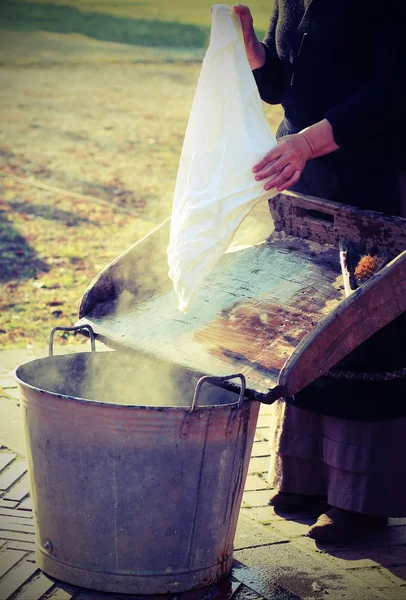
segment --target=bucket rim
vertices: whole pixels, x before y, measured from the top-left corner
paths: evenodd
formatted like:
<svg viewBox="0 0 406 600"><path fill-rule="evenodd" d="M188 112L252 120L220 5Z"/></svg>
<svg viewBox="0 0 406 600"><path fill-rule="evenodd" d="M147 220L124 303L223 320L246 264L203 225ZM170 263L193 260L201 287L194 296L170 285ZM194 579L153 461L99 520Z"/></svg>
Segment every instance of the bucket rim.
<svg viewBox="0 0 406 600"><path fill-rule="evenodd" d="M53 392L29 383L23 380L18 373L19 370L32 363L45 360L63 358L71 354L63 354L36 358L21 364L14 369L13 375L18 385L22 388L27 388L38 394L50 396L57 399L71 401L88 406L94 405L117 409L133 409L159 411L165 411L188 412L192 411L192 405L186 406L166 406L127 404L108 402L101 400L97 400ZM193 410L193 412L202 411L217 410L233 408L238 408L239 401L237 397L236 402L223 404L207 405L202 404ZM94 353L86 352L75 352L74 355L91 355ZM222 388L231 392L238 393L228 388ZM250 399L246 398L243 403L244 404Z"/></svg>

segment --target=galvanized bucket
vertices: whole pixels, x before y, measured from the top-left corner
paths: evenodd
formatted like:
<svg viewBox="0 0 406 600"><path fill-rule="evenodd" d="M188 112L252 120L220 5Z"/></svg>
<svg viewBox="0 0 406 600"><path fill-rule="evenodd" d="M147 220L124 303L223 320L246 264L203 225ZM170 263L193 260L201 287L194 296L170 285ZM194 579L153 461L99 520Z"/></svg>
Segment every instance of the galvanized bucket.
<svg viewBox="0 0 406 600"><path fill-rule="evenodd" d="M226 576L231 568L234 536L255 432L259 403L244 399L245 381L241 374L222 378L202 377L181 368L141 355L116 352L92 352L57 356L34 360L19 367L16 372L21 398L36 529L36 557L39 567L49 575L70 583L103 591L142 594L173 593L211 584ZM235 376L241 381L239 393L223 387Z"/></svg>

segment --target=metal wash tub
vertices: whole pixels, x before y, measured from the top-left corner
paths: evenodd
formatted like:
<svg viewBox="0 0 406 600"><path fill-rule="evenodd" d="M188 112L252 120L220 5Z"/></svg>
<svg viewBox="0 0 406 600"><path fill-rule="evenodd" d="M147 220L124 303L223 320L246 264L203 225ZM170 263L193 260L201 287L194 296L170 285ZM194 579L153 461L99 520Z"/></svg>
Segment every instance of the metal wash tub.
<svg viewBox="0 0 406 600"><path fill-rule="evenodd" d="M231 567L233 542L260 401L268 403L295 393L316 379L371 335L406 310L406 220L292 193L275 196L268 204L276 228L268 238L225 254L207 278L189 314L181 315L167 273L168 220L102 270L83 295L77 327L87 328L116 352L88 353L37 360L19 367L17 373L22 399L37 536L37 563L46 573L76 584L101 590L139 594L174 592L206 585L226 575ZM364 285L351 291L346 271L345 252L339 253L339 248L355 247L358 253L376 253L385 257L385 266ZM201 375L212 377L196 386ZM117 392L115 381L125 386Z"/></svg>
<svg viewBox="0 0 406 600"><path fill-rule="evenodd" d="M254 436L259 404L244 400L245 379L239 375L223 379L200 377L195 373L142 355L113 352L87 352L35 360L19 367L16 374L20 389L36 528L36 559L39 567L53 577L85 587L114 592L152 594L181 591L210 584L224 577L231 570L234 535ZM220 387L236 377L240 378L240 394Z"/></svg>

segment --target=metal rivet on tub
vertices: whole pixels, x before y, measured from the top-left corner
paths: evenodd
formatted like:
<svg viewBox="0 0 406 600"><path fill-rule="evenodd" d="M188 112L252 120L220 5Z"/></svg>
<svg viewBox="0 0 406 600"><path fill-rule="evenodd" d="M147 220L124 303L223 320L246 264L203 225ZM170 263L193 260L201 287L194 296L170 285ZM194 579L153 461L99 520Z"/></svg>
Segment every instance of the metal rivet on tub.
<svg viewBox="0 0 406 600"><path fill-rule="evenodd" d="M50 540L46 540L46 542L44 544L44 549L48 552L52 552L53 546L51 541Z"/></svg>

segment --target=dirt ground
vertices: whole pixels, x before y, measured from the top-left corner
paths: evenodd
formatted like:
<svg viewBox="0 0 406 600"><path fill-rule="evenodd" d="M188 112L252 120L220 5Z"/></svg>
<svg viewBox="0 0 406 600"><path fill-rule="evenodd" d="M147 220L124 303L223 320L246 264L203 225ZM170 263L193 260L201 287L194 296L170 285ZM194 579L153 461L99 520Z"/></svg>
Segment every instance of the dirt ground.
<svg viewBox="0 0 406 600"><path fill-rule="evenodd" d="M106 58L111 44L107 47L93 41L91 51L102 51L100 61L86 57L87 46L71 61L64 48L63 61L58 59L53 38L53 50L50 55L38 42L30 46L38 49L37 63L24 64L32 54L16 53L15 65L9 45L0 70L0 117L2 121L0 136L0 347L39 346L46 344L49 329L55 325L71 325L75 322L81 296L95 275L109 262L170 214L180 152L201 64L195 60L157 60L153 53L145 61L145 54L117 59L110 63ZM281 115L280 107L267 107L266 113L274 131ZM19 49L29 34L16 33L20 38ZM69 335L62 335L60 342L68 342ZM114 44L115 50L124 45ZM41 40L49 40L50 33ZM76 336L79 344L83 336Z"/></svg>

